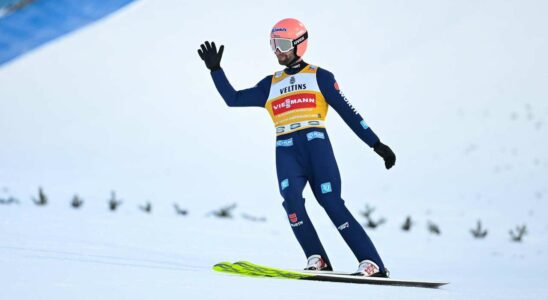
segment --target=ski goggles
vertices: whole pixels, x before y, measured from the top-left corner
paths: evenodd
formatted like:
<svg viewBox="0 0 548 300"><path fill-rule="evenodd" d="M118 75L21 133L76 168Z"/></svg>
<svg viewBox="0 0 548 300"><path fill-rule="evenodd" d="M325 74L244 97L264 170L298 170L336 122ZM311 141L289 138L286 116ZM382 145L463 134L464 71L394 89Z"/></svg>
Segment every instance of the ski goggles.
<svg viewBox="0 0 548 300"><path fill-rule="evenodd" d="M294 47L303 42L308 38L308 34L306 31L302 36L294 40L290 39L280 38L271 38L270 41L270 45L273 52L275 52L279 48L280 52L285 53L290 51L295 48Z"/></svg>

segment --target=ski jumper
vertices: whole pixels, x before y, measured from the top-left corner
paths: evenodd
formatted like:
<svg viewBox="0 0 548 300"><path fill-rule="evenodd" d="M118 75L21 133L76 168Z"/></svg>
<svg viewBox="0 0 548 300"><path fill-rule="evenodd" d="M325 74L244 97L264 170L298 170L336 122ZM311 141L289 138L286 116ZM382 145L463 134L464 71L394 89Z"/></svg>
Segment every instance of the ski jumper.
<svg viewBox="0 0 548 300"><path fill-rule="evenodd" d="M319 67L302 62L294 68L289 68L266 77L253 88L236 91L231 85L222 69L210 72L216 87L228 106L235 107L244 107L253 106L266 108L273 120L276 130L276 165L279 188L291 227L306 256L318 254L330 265L329 258L305 209L305 199L301 196L305 186L308 181L315 197L339 231L345 241L359 261L370 260L376 263L381 271L385 271L384 265L375 247L363 228L347 209L341 196L341 178L324 122L329 106L333 107L348 125L368 146L373 147L380 140L348 101L339 88L332 73Z"/></svg>

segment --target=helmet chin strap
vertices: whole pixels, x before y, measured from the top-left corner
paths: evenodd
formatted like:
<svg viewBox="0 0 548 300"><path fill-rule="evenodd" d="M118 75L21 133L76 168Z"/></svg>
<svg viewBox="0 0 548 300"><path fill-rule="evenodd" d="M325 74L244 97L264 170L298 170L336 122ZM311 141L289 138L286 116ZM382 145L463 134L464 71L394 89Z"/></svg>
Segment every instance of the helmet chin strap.
<svg viewBox="0 0 548 300"><path fill-rule="evenodd" d="M301 57L297 56L297 47L295 46L293 50L293 52L295 56L290 62L285 65L286 67L290 68L294 68L298 67L298 63L302 62Z"/></svg>

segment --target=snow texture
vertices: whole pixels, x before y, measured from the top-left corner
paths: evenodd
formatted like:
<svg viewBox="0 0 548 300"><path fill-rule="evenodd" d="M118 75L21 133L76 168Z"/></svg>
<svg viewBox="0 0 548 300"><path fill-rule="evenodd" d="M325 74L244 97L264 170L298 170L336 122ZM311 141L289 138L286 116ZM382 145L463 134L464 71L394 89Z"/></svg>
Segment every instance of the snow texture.
<svg viewBox="0 0 548 300"><path fill-rule="evenodd" d="M21 204L0 205L0 299L358 299L548 299L548 204L548 66L547 1L344 1L334 2L290 1L265 2L257 1L142 1L78 32L69 35L0 68L0 198L17 197ZM232 109L225 106L195 50L206 39L226 45L222 66L236 88L246 88L280 68L267 45L270 26L285 16L301 19L309 28L310 40L306 60L332 71L345 94L385 144L391 145L398 157L395 167L387 172L380 158L357 138L332 109L326 122L343 179L343 199L357 217L366 204L374 206L373 218L386 217L387 223L368 231L394 278L450 281L439 290L236 277L211 271L213 263L244 259L273 266L300 268L306 261L288 225L277 187L274 163L274 129L266 112L258 109ZM355 270L357 262L307 188L307 209L337 270ZM236 201L235 219L217 219L208 212ZM51 201L46 207L37 207L29 200L41 185ZM123 201L118 212L109 212L105 203L113 189ZM511 242L508 231L525 223L528 230L521 243ZM489 232L485 239L474 239L469 232L480 218ZM78 211L71 208L68 203L76 192L86 201ZM417 222L408 233L399 228L408 214ZM176 202L189 211L189 216L176 215L171 205ZM243 213L267 218L267 222L252 222L241 217ZM426 230L430 221L440 226L441 235L432 235ZM154 206L149 215L136 208L149 200Z"/></svg>

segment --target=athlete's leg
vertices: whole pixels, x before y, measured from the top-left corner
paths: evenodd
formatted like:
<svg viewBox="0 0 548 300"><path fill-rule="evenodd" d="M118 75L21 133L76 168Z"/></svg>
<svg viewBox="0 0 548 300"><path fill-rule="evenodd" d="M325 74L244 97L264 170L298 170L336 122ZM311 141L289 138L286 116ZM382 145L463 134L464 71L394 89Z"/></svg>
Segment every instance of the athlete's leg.
<svg viewBox="0 0 548 300"><path fill-rule="evenodd" d="M363 228L356 220L345 206L344 201L341 197L341 180L338 168L326 130L322 129L308 134L308 151L310 160L310 164L308 172L311 187L316 198L325 210L347 244L351 249L358 260L361 261L368 259L376 263L379 267L381 271L385 270L384 265L374 245Z"/></svg>
<svg viewBox="0 0 548 300"><path fill-rule="evenodd" d="M280 192L284 199L283 206L285 209L292 229L307 258L312 255L319 254L330 265L329 259L322 245L315 229L305 209L305 199L301 196L307 181L304 170L301 163L296 148L298 146L293 144L293 138L291 142L279 143L276 149L276 163L278 180Z"/></svg>

